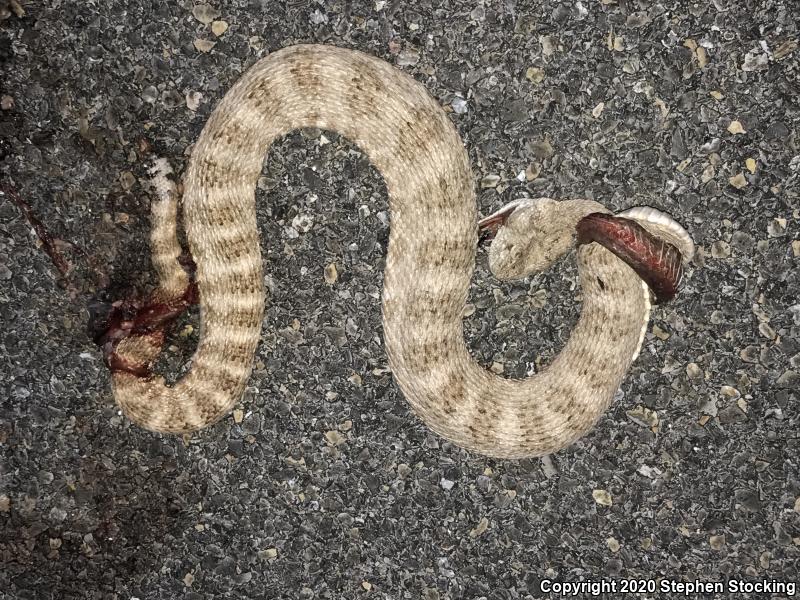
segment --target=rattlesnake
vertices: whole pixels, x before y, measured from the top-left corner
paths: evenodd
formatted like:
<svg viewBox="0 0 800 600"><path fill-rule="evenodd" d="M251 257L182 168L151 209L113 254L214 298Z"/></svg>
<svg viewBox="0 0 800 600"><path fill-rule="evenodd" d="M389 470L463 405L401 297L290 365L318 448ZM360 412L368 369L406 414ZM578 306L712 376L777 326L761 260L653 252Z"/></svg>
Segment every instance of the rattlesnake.
<svg viewBox="0 0 800 600"><path fill-rule="evenodd" d="M259 339L265 300L254 191L266 151L274 139L300 127L334 130L359 146L383 176L389 194L391 224L383 286L382 305L385 344L393 376L417 415L435 432L462 447L495 457L526 457L555 452L587 432L606 409L641 346L650 311L650 291L633 269L592 239L603 241L619 225L603 218L609 211L594 201L519 200L481 222L481 229L497 233L490 250L490 267L500 278L521 277L545 267L576 245L576 226L584 243L577 252L583 299L582 313L564 349L540 372L524 380L507 380L480 366L469 354L463 338L462 315L475 262L478 227L472 175L464 146L445 112L420 83L385 62L361 53L329 46L301 45L274 52L248 69L217 106L196 143L184 178L183 219L196 274L203 326L189 372L173 386L148 373L163 340L159 318L145 326L148 314L179 311L190 302L194 289L178 259L181 250L176 237L177 195L160 168L158 198L153 203L152 252L160 284L153 306L122 322L112 343L106 339L116 400L128 418L150 430L178 433L202 428L225 416L242 395ZM650 279L678 283L681 257L690 258L694 246L685 230L654 209L634 209L625 216L645 226L622 232L626 247L650 252L650 262L667 271ZM650 268L628 258L646 278Z"/></svg>

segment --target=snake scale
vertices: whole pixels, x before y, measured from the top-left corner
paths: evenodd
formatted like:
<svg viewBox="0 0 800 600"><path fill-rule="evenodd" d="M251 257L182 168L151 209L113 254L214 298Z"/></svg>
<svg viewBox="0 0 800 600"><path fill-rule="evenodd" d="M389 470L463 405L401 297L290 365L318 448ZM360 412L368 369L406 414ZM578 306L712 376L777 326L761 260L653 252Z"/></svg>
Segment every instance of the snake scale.
<svg viewBox="0 0 800 600"><path fill-rule="evenodd" d="M604 233L606 209L592 200L519 200L478 224L473 179L466 151L447 114L417 81L378 58L332 46L302 45L281 49L260 60L239 79L214 110L194 147L184 181L182 213L190 251L196 266L196 291L178 260L181 250L176 234L177 192L160 176L159 198L153 201L152 253L161 284L156 297L161 306L173 303L183 308L192 294L200 296L201 336L189 370L173 387L149 372L164 339L159 327L128 328L113 345L112 366L115 400L130 419L149 430L178 433L204 428L225 416L242 396L259 340L265 302L262 259L256 223L255 188L266 152L273 140L301 127L334 130L359 146L382 175L388 192L391 218L382 300L385 345L394 378L417 415L435 432L462 447L490 456L512 458L539 456L559 450L587 432L607 408L641 345L650 313L650 293L641 276L648 268L634 269L601 244L586 238L576 251L583 296L581 315L564 348L545 369L523 380L504 379L482 367L470 356L463 335L462 316L475 263L479 228L497 233L490 248L490 267L499 278L522 277L542 269L576 246L576 237ZM642 225L624 234L627 248L645 246L652 260L668 270L675 284L680 277L680 258L690 257L693 247L688 234L665 214L642 207L628 212L627 219Z"/></svg>

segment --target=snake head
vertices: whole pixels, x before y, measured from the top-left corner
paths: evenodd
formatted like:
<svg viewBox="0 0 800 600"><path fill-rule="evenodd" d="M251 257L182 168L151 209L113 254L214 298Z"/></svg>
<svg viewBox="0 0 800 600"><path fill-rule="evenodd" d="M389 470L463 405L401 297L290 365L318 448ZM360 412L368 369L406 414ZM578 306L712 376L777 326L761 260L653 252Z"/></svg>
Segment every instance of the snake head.
<svg viewBox="0 0 800 600"><path fill-rule="evenodd" d="M577 233L577 244L598 243L612 252L632 268L650 287L657 303L666 302L676 294L682 278L683 264L691 259L694 253L694 245L689 233L668 215L650 207L634 207L615 216L604 212L602 206L594 202L583 200L557 201L547 198L515 200L479 222L479 244L491 243L489 250L489 265L492 272L501 280L517 279L544 269L572 247Z"/></svg>
<svg viewBox="0 0 800 600"><path fill-rule="evenodd" d="M587 211L580 212L581 201L559 201L549 198L524 199L514 200L478 223L482 242L491 241L488 251L489 267L494 276L501 280L517 280L546 269L573 247L575 224Z"/></svg>

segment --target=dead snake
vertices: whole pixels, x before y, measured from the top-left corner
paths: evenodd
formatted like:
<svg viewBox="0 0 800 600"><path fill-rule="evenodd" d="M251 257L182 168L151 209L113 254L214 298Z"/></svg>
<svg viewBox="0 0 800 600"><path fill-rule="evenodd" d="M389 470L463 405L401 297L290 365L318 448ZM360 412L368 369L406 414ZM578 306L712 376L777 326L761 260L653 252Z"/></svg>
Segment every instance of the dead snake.
<svg viewBox="0 0 800 600"><path fill-rule="evenodd" d="M480 229L496 235L490 249L490 268L500 279L523 277L544 268L576 246L583 301L580 318L563 350L541 371L523 380L509 380L486 370L471 357L464 342L462 316L474 267L479 228L469 158L449 117L419 82L383 61L355 51L328 46L299 45L270 54L245 73L216 107L195 146L184 179L183 220L196 271L196 288L178 261L181 249L176 237L177 195L160 162L158 199L153 202L152 252L161 285L152 302L133 315L121 316L105 341L117 402L128 417L149 430L178 433L204 428L226 415L240 398L251 369L262 323L265 295L255 207L255 186L267 148L275 139L301 127L334 130L359 145L382 175L388 191L391 220L382 298L384 338L393 376L416 413L432 430L460 446L494 457L529 457L555 452L587 432L605 411L640 348L649 317L651 289L661 298L673 294L681 275L681 258L690 259L694 245L684 229L661 212L640 207L614 218L596 201L518 200L480 222ZM188 373L173 386L149 372L163 342L163 325L198 295L201 309L201 336Z"/></svg>

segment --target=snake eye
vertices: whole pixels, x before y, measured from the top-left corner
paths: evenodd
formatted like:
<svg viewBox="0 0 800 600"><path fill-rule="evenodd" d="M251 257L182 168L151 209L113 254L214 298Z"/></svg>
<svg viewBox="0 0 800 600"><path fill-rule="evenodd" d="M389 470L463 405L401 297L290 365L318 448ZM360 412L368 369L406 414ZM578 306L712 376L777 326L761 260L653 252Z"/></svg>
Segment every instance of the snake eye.
<svg viewBox="0 0 800 600"><path fill-rule="evenodd" d="M578 243L585 244L596 242L612 252L627 264L647 283L654 295L656 303L662 303L670 300L676 295L682 276L682 255L675 246L651 234L635 221L626 218L600 213L592 213L583 218L576 226Z"/></svg>

